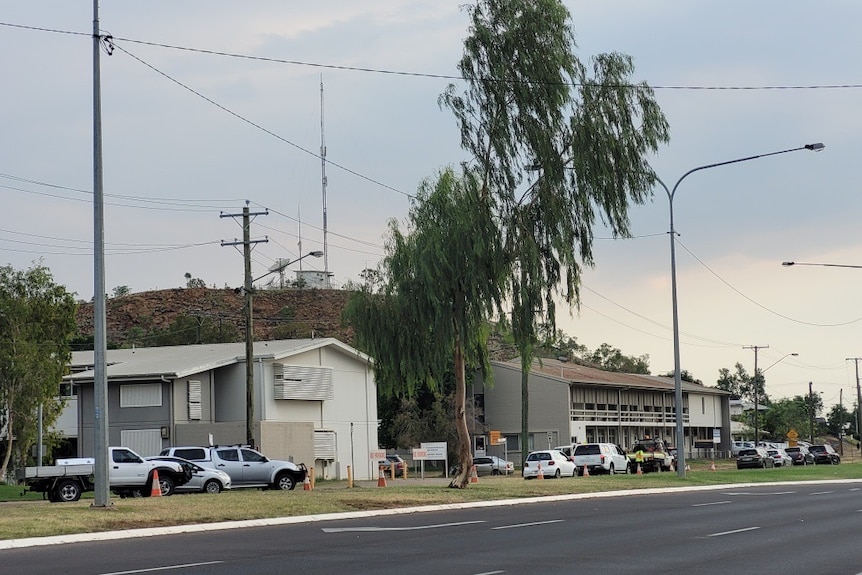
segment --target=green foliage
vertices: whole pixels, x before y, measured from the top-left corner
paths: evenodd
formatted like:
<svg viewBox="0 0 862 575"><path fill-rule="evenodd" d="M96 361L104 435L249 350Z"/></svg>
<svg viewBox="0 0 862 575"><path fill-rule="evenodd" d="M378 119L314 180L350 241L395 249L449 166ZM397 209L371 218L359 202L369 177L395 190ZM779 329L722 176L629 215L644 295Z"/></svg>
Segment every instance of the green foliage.
<svg viewBox="0 0 862 575"><path fill-rule="evenodd" d="M507 292L512 305L511 317L512 333L522 361L522 443L526 447L528 400L526 381L538 341L538 322L555 328L555 300L560 293L569 305L578 305L581 266L592 266L593 227L597 216L616 234L629 234L628 204L647 200L656 178L646 158L668 139L668 124L646 83L636 84L630 78L634 68L630 57L617 53L597 55L587 67L574 54L575 42L568 9L558 0L479 0L466 8L472 23L458 67L467 87L461 95L452 84L439 100L454 113L460 129L462 147L470 154L483 194L493 199L510 274ZM541 174L524 189L530 165Z"/></svg>
<svg viewBox="0 0 862 575"><path fill-rule="evenodd" d="M604 370L614 372L650 375L649 366L649 356L646 354L636 357L623 355L620 349L613 347L606 343L604 343L592 353L586 352L579 357L598 366Z"/></svg>
<svg viewBox="0 0 862 575"><path fill-rule="evenodd" d="M850 434L856 427L856 411L850 411L842 405L835 404L831 409L827 416L827 428L829 433L837 437ZM846 425L849 423L849 427Z"/></svg>
<svg viewBox="0 0 862 575"><path fill-rule="evenodd" d="M184 275L186 282L186 288L205 288L206 284L203 279L198 278L194 278L191 273L187 272Z"/></svg>
<svg viewBox="0 0 862 575"><path fill-rule="evenodd" d="M6 441L6 448L0 468L0 477L4 477L13 452L13 443L17 443L16 452L22 456L36 440L38 408L42 406L42 419L45 427L50 427L56 420L65 404L59 394L60 379L66 374L71 357L70 342L76 331L75 311L77 305L73 296L62 286L55 284L49 270L40 264L25 271L15 270L8 266L0 268L0 328L4 344L0 348L0 428L6 426L15 442Z"/></svg>
<svg viewBox="0 0 862 575"><path fill-rule="evenodd" d="M802 437L807 437L810 432L811 422L823 408L822 398L817 394L812 397L807 396L796 396L791 399L785 398L770 402L768 409L761 415L761 425L764 436L780 440L785 440L789 431L793 428ZM819 433L815 423L815 437Z"/></svg>
<svg viewBox="0 0 862 575"><path fill-rule="evenodd" d="M440 391L440 382L451 371L456 348L462 349L468 364L487 367L486 346L488 317L500 303L503 271L499 236L488 201L480 197L477 179L471 172L465 172L459 177L452 169L444 169L435 180L423 181L409 216L408 232L404 234L395 221L391 222L381 291L361 290L352 296L345 310L345 319L356 329L356 345L374 358L376 379L380 390L386 395L412 395L425 385L433 392Z"/></svg>
<svg viewBox="0 0 862 575"><path fill-rule="evenodd" d="M741 363L736 363L734 372L722 367L719 371L719 377L715 387L727 391L731 393L731 399L742 399L748 396L748 392L752 387L752 377L746 371Z"/></svg>
<svg viewBox="0 0 862 575"><path fill-rule="evenodd" d="M112 297L122 297L131 293L131 289L125 285L120 286L113 287L112 293Z"/></svg>

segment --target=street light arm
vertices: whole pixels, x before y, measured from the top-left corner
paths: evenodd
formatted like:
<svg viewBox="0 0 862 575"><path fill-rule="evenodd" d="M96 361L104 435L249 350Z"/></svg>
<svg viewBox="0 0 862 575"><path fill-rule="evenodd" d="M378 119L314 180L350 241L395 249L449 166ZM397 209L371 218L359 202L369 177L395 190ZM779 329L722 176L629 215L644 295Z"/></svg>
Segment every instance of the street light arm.
<svg viewBox="0 0 862 575"><path fill-rule="evenodd" d="M319 258L323 255L322 251L317 250L308 253L294 260L288 262L274 269L269 270L267 273L262 275L257 278L253 279L251 283L256 282L266 277L271 274L280 272L289 266L294 264L305 258L310 256Z"/></svg>
<svg viewBox="0 0 862 575"><path fill-rule="evenodd" d="M692 169L682 175L677 181L669 195L672 197L675 193L680 183L689 175L695 172L716 167L733 164L783 154L802 150L819 151L824 149L825 145L821 143L814 143L794 148L750 156L742 158L700 166Z"/></svg>
<svg viewBox="0 0 862 575"><path fill-rule="evenodd" d="M761 375L762 374L766 371L772 367L776 365L788 357L793 356L795 356L793 357L800 355L797 353L788 353L767 367L767 368L760 370Z"/></svg>
<svg viewBox="0 0 862 575"><path fill-rule="evenodd" d="M788 267L796 265L820 266L825 267L834 267L849 268L862 269L862 265L835 264L827 263L810 263L790 261L782 261L782 266Z"/></svg>

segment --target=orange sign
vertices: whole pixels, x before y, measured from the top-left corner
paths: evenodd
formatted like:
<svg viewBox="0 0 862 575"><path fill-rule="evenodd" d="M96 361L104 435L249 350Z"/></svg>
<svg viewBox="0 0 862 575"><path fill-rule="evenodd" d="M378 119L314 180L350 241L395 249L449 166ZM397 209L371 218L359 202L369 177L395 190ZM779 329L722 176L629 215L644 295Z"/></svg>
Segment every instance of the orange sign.
<svg viewBox="0 0 862 575"><path fill-rule="evenodd" d="M786 435L788 439L789 446L793 447L797 446L798 434L795 429L790 429Z"/></svg>

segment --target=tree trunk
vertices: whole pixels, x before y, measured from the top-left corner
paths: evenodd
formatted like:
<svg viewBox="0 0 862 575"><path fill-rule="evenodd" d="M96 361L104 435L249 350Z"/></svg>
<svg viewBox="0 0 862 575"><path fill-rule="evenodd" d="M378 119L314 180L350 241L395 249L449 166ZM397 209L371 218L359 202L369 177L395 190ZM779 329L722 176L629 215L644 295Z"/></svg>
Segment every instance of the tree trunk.
<svg viewBox="0 0 862 575"><path fill-rule="evenodd" d="M9 405L7 402L7 414L6 425L7 435L6 450L3 455L2 464L0 464L0 483L5 483L5 480L13 448L13 438L12 427L13 413L11 409L9 409Z"/></svg>
<svg viewBox="0 0 862 575"><path fill-rule="evenodd" d="M454 488L465 488L469 483L472 464L470 437L466 420L466 396L465 363L460 339L456 339L454 354L455 388L455 424L458 440L456 448L456 454L459 470L452 478L449 487Z"/></svg>

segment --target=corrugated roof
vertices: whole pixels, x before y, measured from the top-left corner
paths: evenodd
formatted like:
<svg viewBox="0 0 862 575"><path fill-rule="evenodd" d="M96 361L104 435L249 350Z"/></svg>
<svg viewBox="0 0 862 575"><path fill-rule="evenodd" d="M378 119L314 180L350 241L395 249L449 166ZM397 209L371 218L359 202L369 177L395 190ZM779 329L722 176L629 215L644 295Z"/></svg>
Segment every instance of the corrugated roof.
<svg viewBox="0 0 862 575"><path fill-rule="evenodd" d="M531 371L553 378L566 383L574 383L648 389L665 389L669 391L675 391L675 384L674 379L668 377L612 372L556 359L533 359ZM716 388L704 386L685 381L681 381L683 391L721 395L730 395L729 392ZM521 367L520 359L516 358L510 361L490 363L509 369L520 371Z"/></svg>
<svg viewBox="0 0 862 575"><path fill-rule="evenodd" d="M163 377L172 379L185 377L229 365L245 361L245 342L107 350L106 358L108 379L158 379ZM333 338L303 339L263 341L254 343L254 359L283 359L320 347L335 347L343 353L354 356L361 361L370 361L369 357L348 345ZM73 351L71 366L74 373L63 379L79 382L92 381L94 376L92 368L94 361L94 351Z"/></svg>

